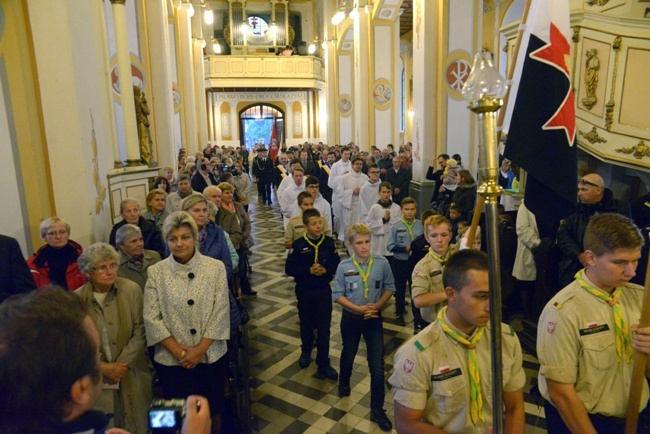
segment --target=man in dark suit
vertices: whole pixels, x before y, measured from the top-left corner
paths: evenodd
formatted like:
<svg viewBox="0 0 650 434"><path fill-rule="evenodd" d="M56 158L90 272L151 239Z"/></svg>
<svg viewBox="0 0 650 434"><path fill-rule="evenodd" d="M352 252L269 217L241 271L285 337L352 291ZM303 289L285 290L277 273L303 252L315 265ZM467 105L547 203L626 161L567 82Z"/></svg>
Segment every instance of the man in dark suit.
<svg viewBox="0 0 650 434"><path fill-rule="evenodd" d="M317 164L313 160L309 159L309 153L308 149L304 148L304 149L300 151L300 163L304 170L305 177L310 175L314 176L318 176L319 168Z"/></svg>
<svg viewBox="0 0 650 434"><path fill-rule="evenodd" d="M35 282L23 256L21 249L17 241L13 238L4 235L0 235L0 302L15 294L26 293L37 288Z"/></svg>
<svg viewBox="0 0 650 434"><path fill-rule="evenodd" d="M253 174L256 179L258 186L258 193L264 204L270 205L272 204L271 193L271 186L273 178L273 171L274 169L272 160L268 156L268 151L265 147L258 150L258 156L253 161Z"/></svg>
<svg viewBox="0 0 650 434"><path fill-rule="evenodd" d="M403 198L407 197L409 193L409 189L411 178L411 174L408 168L401 167L401 161L399 156L395 156L393 159L393 167L387 171L386 180L391 183L393 190L392 199L395 204L400 205Z"/></svg>
<svg viewBox="0 0 650 434"><path fill-rule="evenodd" d="M328 203L332 204L332 198L333 190L328 186L328 182L330 174L331 168L335 161L335 151L329 151L326 156L326 160L323 162L319 161L320 168L318 177L319 181L319 190L323 197Z"/></svg>
<svg viewBox="0 0 650 434"><path fill-rule="evenodd" d="M214 175L211 172L211 167L207 158L203 158L203 162L197 162L197 166L198 170L196 174L192 177L191 184L192 189L197 192L202 192L207 186L212 185L218 185L218 182Z"/></svg>

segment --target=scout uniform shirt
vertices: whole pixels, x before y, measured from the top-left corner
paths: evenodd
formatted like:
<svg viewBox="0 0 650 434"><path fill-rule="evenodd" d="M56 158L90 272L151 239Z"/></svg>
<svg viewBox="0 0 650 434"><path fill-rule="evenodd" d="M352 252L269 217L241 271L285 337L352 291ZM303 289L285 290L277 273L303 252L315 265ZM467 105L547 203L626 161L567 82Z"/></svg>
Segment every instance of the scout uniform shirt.
<svg viewBox="0 0 650 434"><path fill-rule="evenodd" d="M395 223L391 229L389 239L388 237L387 249L392 252L393 252L394 258L403 261L409 261L409 253L406 252L405 248L410 245L413 240L414 239L423 234L423 226L420 220L415 219L411 226L411 232L402 218Z"/></svg>
<svg viewBox="0 0 650 434"><path fill-rule="evenodd" d="M574 281L558 293L548 302L539 319L537 338L537 350L540 363L539 380L540 393L550 402L546 378L563 383L574 384L576 392L588 413L621 418L625 418L633 367L633 363L619 362L616 348L615 325L613 309L607 302L596 297L581 287L578 282ZM623 287L618 301L624 321L628 327L639 322L644 288L638 285L629 283ZM647 382L643 380L643 389L640 410L645 408L649 395ZM585 275L584 280L592 287L597 288Z"/></svg>
<svg viewBox="0 0 650 434"><path fill-rule="evenodd" d="M334 281L333 298L334 303L340 296L344 296L355 305L362 306L368 303L377 303L385 290L395 292L394 278L388 262L384 257L379 256L369 255L365 263L359 264L365 274L368 270L368 265L372 257L373 262L368 281L368 295L367 300L365 297L364 282L362 277L353 262L353 258L349 258L341 262L337 269Z"/></svg>
<svg viewBox="0 0 650 434"><path fill-rule="evenodd" d="M493 424L490 329L488 324L476 346L480 377L483 420L474 425L470 416L470 383L468 365L468 353L466 347L447 335L436 320L400 347L395 356L394 372L390 379L394 401L412 410L424 410L423 419L437 428L449 433L471 433L482 434ZM513 392L522 388L526 380L522 364L522 354L519 341L511 327L502 323L503 392ZM456 329L446 318L451 328L466 338L471 338Z"/></svg>
<svg viewBox="0 0 650 434"><path fill-rule="evenodd" d="M302 214L300 214L291 218L287 226L284 239L285 243L294 241L298 239L303 237L306 232L306 230L302 220ZM324 217L323 220L322 233L326 235L331 237L332 235L331 229Z"/></svg>
<svg viewBox="0 0 650 434"><path fill-rule="evenodd" d="M444 286L442 282L442 277L443 265L431 256L428 252L425 257L417 263L412 274L412 285L411 292L413 300L419 295L430 293L440 293L444 292ZM421 315L424 320L428 322L432 322L436 320L437 313L444 305L444 303L439 303L435 305L420 308ZM451 244L448 248L448 257L455 252Z"/></svg>

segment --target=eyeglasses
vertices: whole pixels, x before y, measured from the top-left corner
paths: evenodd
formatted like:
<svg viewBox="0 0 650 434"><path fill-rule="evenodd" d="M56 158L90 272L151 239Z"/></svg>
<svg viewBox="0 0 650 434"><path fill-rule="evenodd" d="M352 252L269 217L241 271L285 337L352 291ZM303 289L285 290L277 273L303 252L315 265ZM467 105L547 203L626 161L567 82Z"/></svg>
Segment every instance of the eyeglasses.
<svg viewBox="0 0 650 434"><path fill-rule="evenodd" d="M96 271L103 274L107 272L108 270L113 271L117 270L119 267L116 263L112 263L112 264L107 266L105 265L98 267L93 267L92 270Z"/></svg>
<svg viewBox="0 0 650 434"><path fill-rule="evenodd" d="M583 178L578 181L578 184L583 185L587 185L595 187L600 187L600 186L596 184L586 180Z"/></svg>
<svg viewBox="0 0 650 434"><path fill-rule="evenodd" d="M369 174L378 174L381 172L377 171L369 171Z"/></svg>
<svg viewBox="0 0 650 434"><path fill-rule="evenodd" d="M54 237L58 236L62 237L68 234L67 230L62 230L58 231L50 231L46 233L46 236L50 237Z"/></svg>

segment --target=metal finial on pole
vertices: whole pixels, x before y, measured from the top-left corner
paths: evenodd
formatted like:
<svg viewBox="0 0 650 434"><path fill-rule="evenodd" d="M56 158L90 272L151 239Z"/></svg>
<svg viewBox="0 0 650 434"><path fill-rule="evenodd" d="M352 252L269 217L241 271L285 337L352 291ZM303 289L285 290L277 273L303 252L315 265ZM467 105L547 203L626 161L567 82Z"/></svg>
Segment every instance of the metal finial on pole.
<svg viewBox="0 0 650 434"><path fill-rule="evenodd" d="M498 199L502 192L497 179L499 170L496 120L497 112L503 103L502 98L506 90L505 81L494 68L491 54L487 52L475 54L472 71L463 89L463 96L469 103L469 109L477 114L479 126L479 177L482 183L477 192L485 201L486 213L490 298L490 322L492 361L492 381L493 427L494 434L504 433L502 352L501 319L501 289L498 223Z"/></svg>

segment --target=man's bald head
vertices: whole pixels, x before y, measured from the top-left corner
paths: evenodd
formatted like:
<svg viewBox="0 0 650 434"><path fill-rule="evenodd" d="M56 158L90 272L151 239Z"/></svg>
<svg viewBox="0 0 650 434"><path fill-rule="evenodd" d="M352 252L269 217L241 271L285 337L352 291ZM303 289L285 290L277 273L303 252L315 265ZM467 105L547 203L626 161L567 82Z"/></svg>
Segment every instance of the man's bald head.
<svg viewBox="0 0 650 434"><path fill-rule="evenodd" d="M594 173L590 173L581 178L578 183L578 198L581 203L588 204L595 204L599 202L603 199L605 188L603 178L599 175Z"/></svg>

